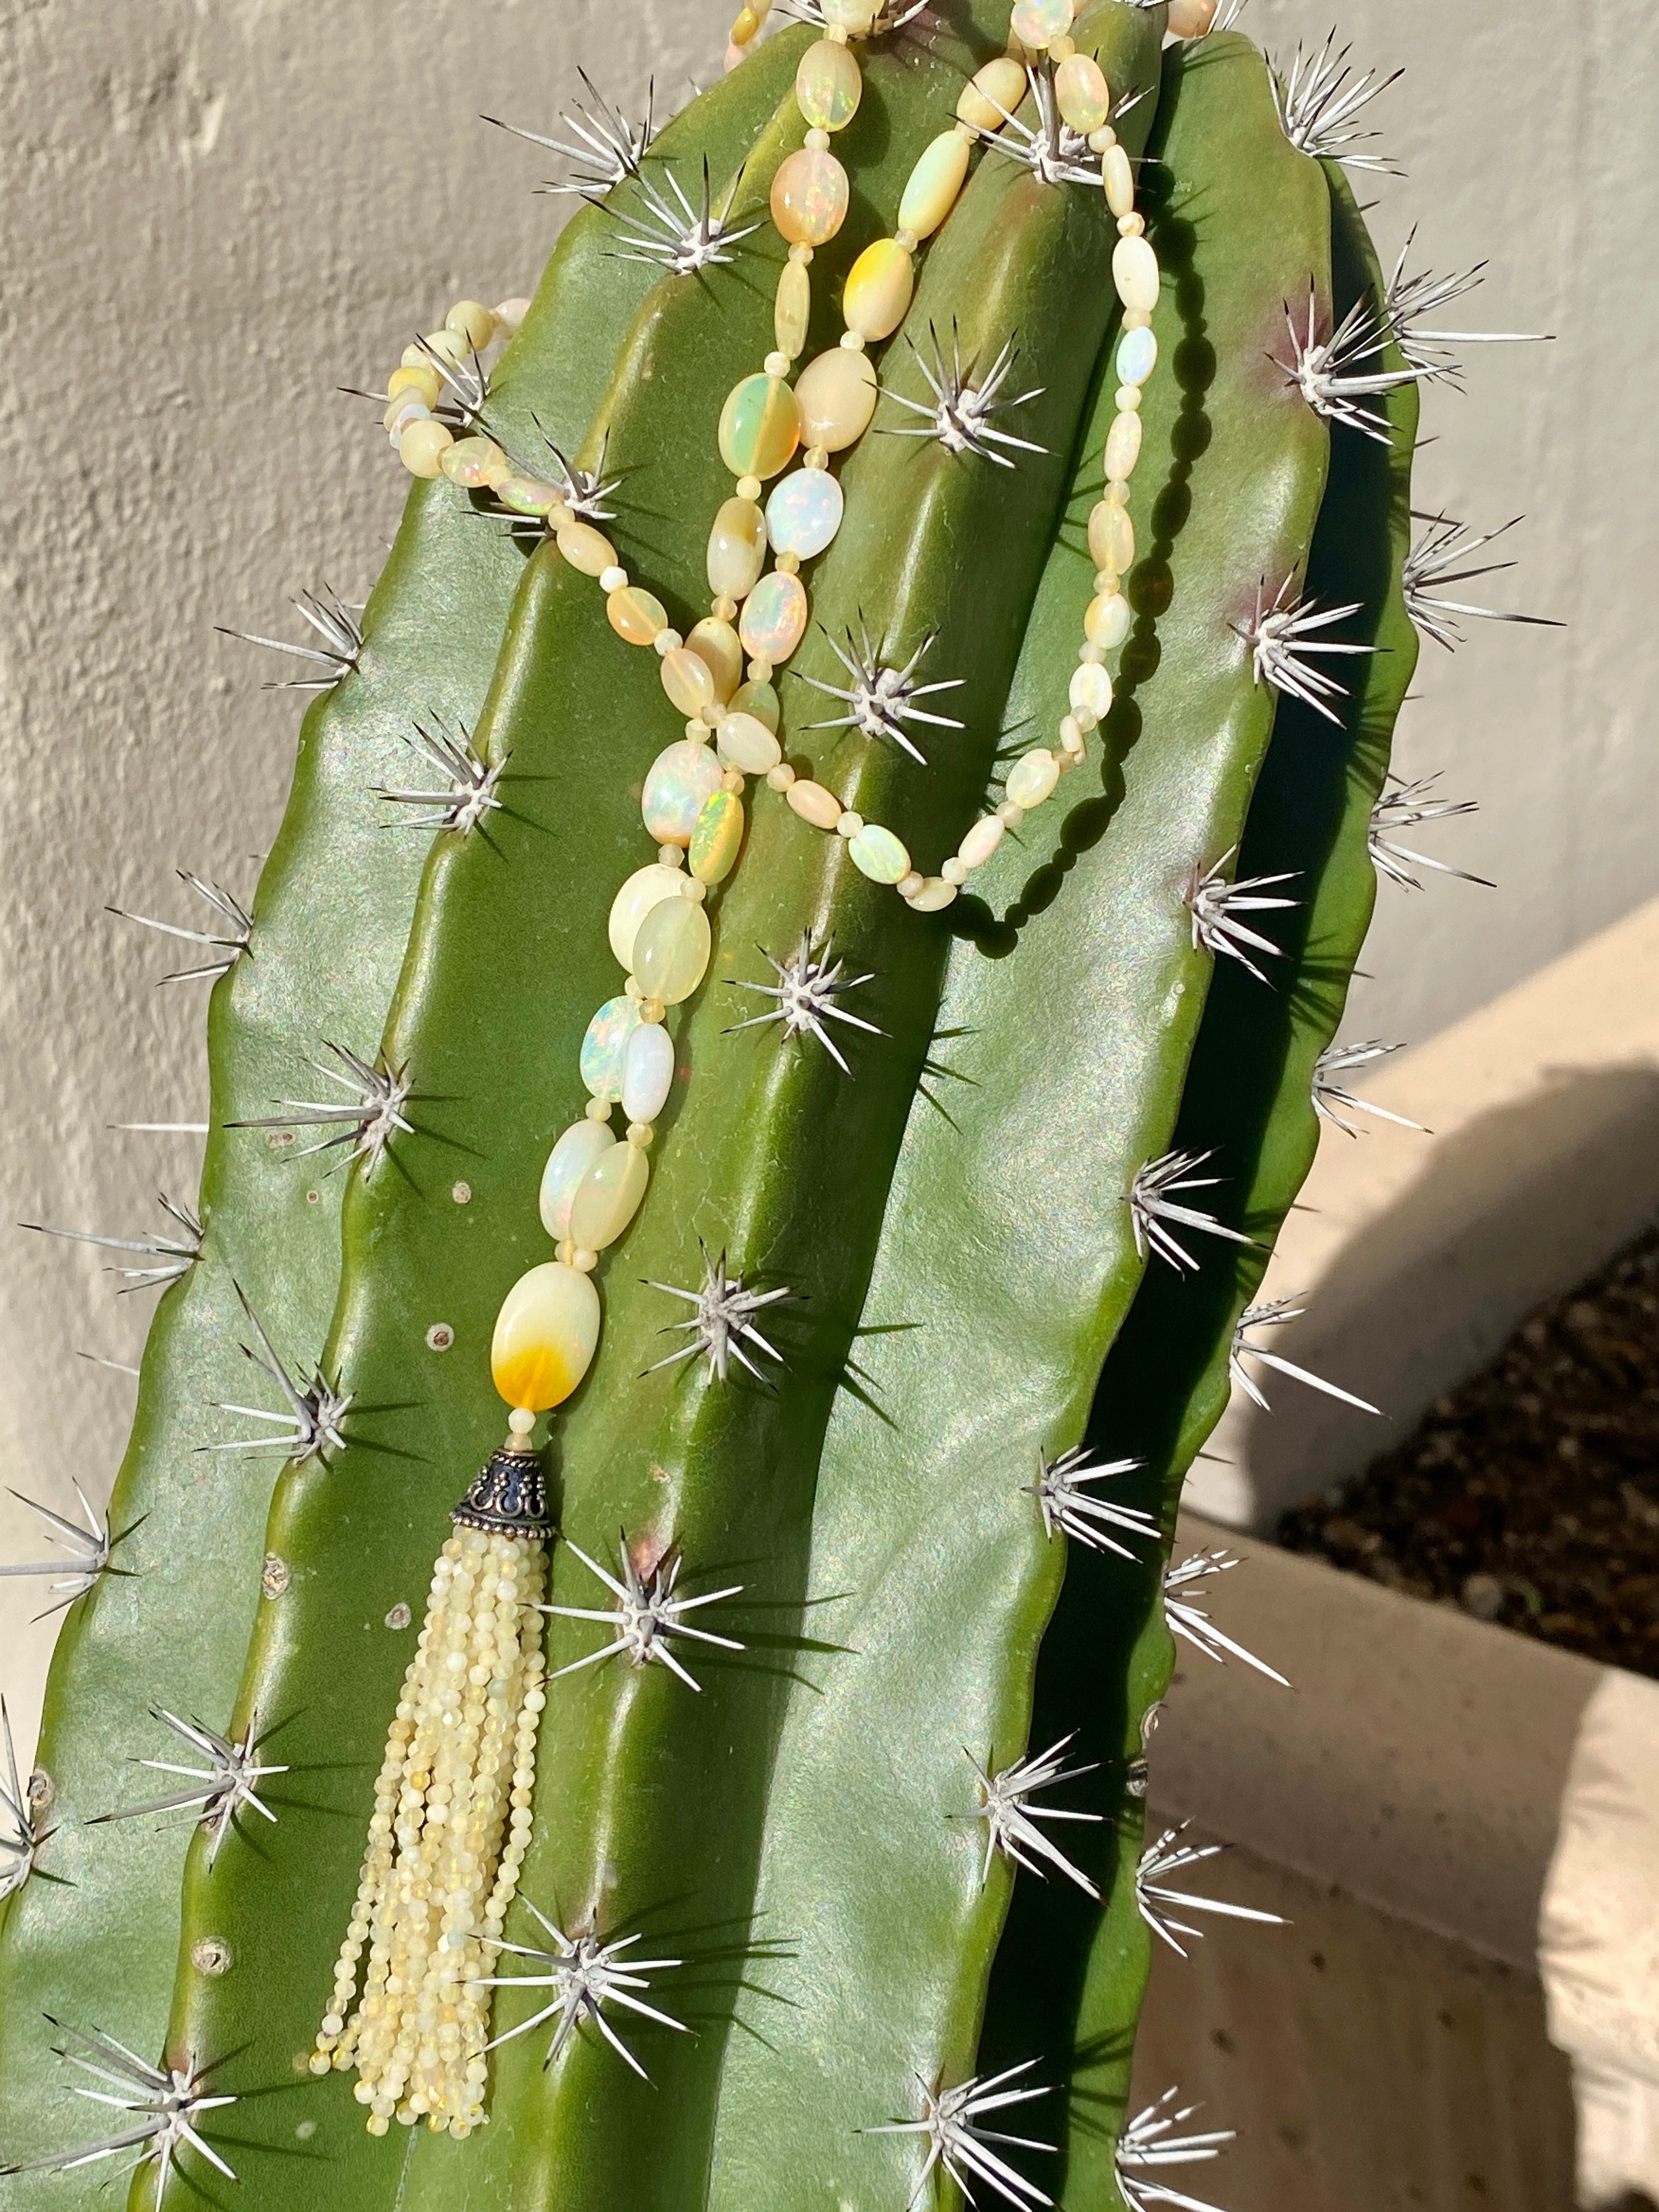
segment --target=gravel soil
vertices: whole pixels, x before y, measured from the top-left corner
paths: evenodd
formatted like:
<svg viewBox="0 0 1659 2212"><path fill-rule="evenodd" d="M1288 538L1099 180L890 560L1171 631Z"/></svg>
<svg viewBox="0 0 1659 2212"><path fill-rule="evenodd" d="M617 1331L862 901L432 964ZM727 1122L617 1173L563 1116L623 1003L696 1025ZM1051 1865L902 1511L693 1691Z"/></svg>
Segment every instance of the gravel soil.
<svg viewBox="0 0 1659 2212"><path fill-rule="evenodd" d="M1288 1511L1277 1529L1279 1542L1413 1595L1458 1604L1471 1613L1600 1661L1659 1678L1659 1230L1640 1238L1588 1284L1532 1315L1486 1370L1437 1401L1414 1435L1334 1495Z"/></svg>

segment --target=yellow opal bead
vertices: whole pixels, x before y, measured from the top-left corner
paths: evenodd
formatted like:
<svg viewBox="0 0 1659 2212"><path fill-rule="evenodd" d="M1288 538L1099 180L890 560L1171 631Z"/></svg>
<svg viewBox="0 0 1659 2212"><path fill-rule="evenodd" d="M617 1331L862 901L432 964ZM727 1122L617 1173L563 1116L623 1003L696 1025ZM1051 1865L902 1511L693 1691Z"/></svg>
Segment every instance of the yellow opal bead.
<svg viewBox="0 0 1659 2212"><path fill-rule="evenodd" d="M1086 54L1075 53L1062 63L1055 73L1054 89L1061 116L1073 128L1085 135L1103 127L1109 121L1111 98L1109 83L1097 62Z"/></svg>
<svg viewBox="0 0 1659 2212"><path fill-rule="evenodd" d="M825 787L811 780L798 777L789 787L785 795L787 805L802 819L827 832L836 829L843 811L841 801Z"/></svg>
<svg viewBox="0 0 1659 2212"><path fill-rule="evenodd" d="M1017 0L1010 16L1011 29L1022 43L1038 52L1046 48L1051 40L1069 32L1075 17L1074 0Z"/></svg>
<svg viewBox="0 0 1659 2212"><path fill-rule="evenodd" d="M497 319L488 307L475 300L462 300L451 307L446 319L446 328L460 337L475 350L481 351L489 343L495 334Z"/></svg>
<svg viewBox="0 0 1659 2212"><path fill-rule="evenodd" d="M697 988L706 973L712 951L712 933L705 907L696 901L684 897L651 908L635 936L634 972L642 992L667 1006L680 1004Z"/></svg>
<svg viewBox="0 0 1659 2212"><path fill-rule="evenodd" d="M734 793L719 792L705 803L693 832L689 855L690 872L697 881L711 884L721 883L736 863L744 836L745 819L742 801Z"/></svg>
<svg viewBox="0 0 1659 2212"><path fill-rule="evenodd" d="M810 126L836 131L845 128L857 112L863 94L862 74L857 60L846 46L824 40L808 49L800 64L796 77L796 96L800 112Z"/></svg>
<svg viewBox="0 0 1659 2212"><path fill-rule="evenodd" d="M916 162L901 198L896 227L921 240L930 237L945 220L959 195L967 175L971 142L954 128L937 137Z"/></svg>
<svg viewBox="0 0 1659 2212"><path fill-rule="evenodd" d="M685 639L686 649L704 660L712 673L714 701L723 705L729 700L743 677L743 650L736 630L731 622L712 616L697 622Z"/></svg>
<svg viewBox="0 0 1659 2212"><path fill-rule="evenodd" d="M1158 306L1160 288L1158 264L1153 249L1144 237L1134 235L1120 238L1113 255L1113 279L1125 309L1151 313Z"/></svg>
<svg viewBox="0 0 1659 2212"><path fill-rule="evenodd" d="M780 274L775 301L775 335L777 349L793 362L805 349L811 308L811 277L805 264L792 259L787 262Z"/></svg>
<svg viewBox="0 0 1659 2212"><path fill-rule="evenodd" d="M1006 117L1015 115L1028 91L1028 81L1022 64L1006 55L997 57L981 68L960 95L956 110L957 118L975 130L994 133L1001 128Z"/></svg>
<svg viewBox="0 0 1659 2212"><path fill-rule="evenodd" d="M870 343L884 340L896 331L908 309L915 288L915 271L911 256L893 239L876 240L860 255L848 275L842 301L843 317L848 330Z"/></svg>
<svg viewBox="0 0 1659 2212"><path fill-rule="evenodd" d="M1133 524L1125 508L1115 501L1102 500L1091 511L1088 526L1089 550L1097 570L1109 570L1119 575L1126 574L1133 563L1135 544Z"/></svg>
<svg viewBox="0 0 1659 2212"><path fill-rule="evenodd" d="M795 389L803 436L809 446L822 447L827 453L842 451L857 442L870 425L879 394L876 369L865 354L836 346L818 356L803 373Z"/></svg>
<svg viewBox="0 0 1659 2212"><path fill-rule="evenodd" d="M645 1150L628 1143L617 1143L599 1158L576 1191L570 1210L570 1237L579 1249L592 1252L604 1250L621 1236L631 1222L645 1196L649 1172Z"/></svg>
<svg viewBox="0 0 1659 2212"><path fill-rule="evenodd" d="M610 1150L617 1139L609 1123L586 1118L566 1128L552 1148L544 1171L538 1195L538 1210L544 1230L556 1242L563 1243L570 1237L570 1210L576 1191L600 1156Z"/></svg>
<svg viewBox="0 0 1659 2212"><path fill-rule="evenodd" d="M742 601L757 581L764 567L768 543L763 513L758 502L735 496L725 501L718 512L708 541L707 571L711 592Z"/></svg>
<svg viewBox="0 0 1659 2212"><path fill-rule="evenodd" d="M611 592L606 602L607 617L614 631L626 641L640 647L650 646L667 623L666 610L653 595L637 586Z"/></svg>
<svg viewBox="0 0 1659 2212"><path fill-rule="evenodd" d="M434 370L423 362L417 366L401 367L392 374L387 386L388 401L394 401L404 393L412 392L429 408L436 407L441 392L440 380Z"/></svg>
<svg viewBox="0 0 1659 2212"><path fill-rule="evenodd" d="M714 702L714 680L709 665L697 653L684 647L669 653L661 660L660 675L664 690L678 711L688 717L696 717Z"/></svg>
<svg viewBox="0 0 1659 2212"><path fill-rule="evenodd" d="M608 934L611 950L625 973L633 973L635 943L640 925L651 908L665 900L682 896L684 878L680 869L652 863L634 872L617 892L609 915Z"/></svg>
<svg viewBox="0 0 1659 2212"><path fill-rule="evenodd" d="M762 373L743 379L729 395L721 413L718 433L719 451L727 468L738 478L752 476L763 482L780 473L793 457L799 442L799 419L795 394L787 383Z"/></svg>
<svg viewBox="0 0 1659 2212"><path fill-rule="evenodd" d="M555 1261L531 1269L513 1286L501 1309L495 1327L491 1348L492 1373L497 1391L509 1405L537 1413L546 1411L567 1401L583 1379L597 1347L600 1325L599 1297L588 1275Z"/></svg>
<svg viewBox="0 0 1659 2212"><path fill-rule="evenodd" d="M588 524L571 520L556 532L556 542L562 556L580 573L597 578L617 563L615 547L605 534Z"/></svg>
<svg viewBox="0 0 1659 2212"><path fill-rule="evenodd" d="M449 428L434 421L417 421L409 423L401 434L398 448L401 463L412 474L422 478L435 478L441 473L442 454L454 441Z"/></svg>
<svg viewBox="0 0 1659 2212"><path fill-rule="evenodd" d="M833 153L810 145L785 158L775 173L770 191L771 215L778 231L788 242L819 246L834 238L844 224L850 203L850 188L846 169Z"/></svg>
<svg viewBox="0 0 1659 2212"><path fill-rule="evenodd" d="M487 437L471 436L458 440L441 454L441 468L445 477L467 489L483 489L489 485L497 462L504 459L501 448Z"/></svg>
<svg viewBox="0 0 1659 2212"><path fill-rule="evenodd" d="M1133 168L1127 151L1120 143L1107 149L1102 159L1103 185L1109 207L1115 216L1121 217L1133 213L1134 207L1134 183Z"/></svg>

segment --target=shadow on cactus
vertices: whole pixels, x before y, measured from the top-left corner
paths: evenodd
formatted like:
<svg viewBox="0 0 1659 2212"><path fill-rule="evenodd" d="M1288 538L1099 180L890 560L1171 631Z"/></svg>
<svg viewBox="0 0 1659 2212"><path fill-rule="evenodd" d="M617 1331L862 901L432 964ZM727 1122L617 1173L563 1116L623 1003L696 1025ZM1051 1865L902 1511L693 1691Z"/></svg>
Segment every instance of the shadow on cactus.
<svg viewBox="0 0 1659 2212"><path fill-rule="evenodd" d="M1180 1483L1273 1310L1246 1308L1346 1067L1334 1033L1370 913L1389 742L1422 627L1440 637L1472 539L1441 517L1412 556L1409 477L1419 386L1455 373L1437 312L1468 285L1378 267L1342 170L1372 165L1364 80L1328 45L1275 74L1212 1L799 1L773 37L755 0L734 25L727 76L658 133L587 91L546 144L582 198L533 302L459 303L374 395L414 492L391 566L364 613L307 597L301 680L314 689L288 821L235 944L211 932L214 1127L191 1243L145 1245L163 1292L112 1516L63 1534L68 1608L34 1781L5 1783L0 2118L16 2204L73 2202L73 2175L131 2168L134 2206L252 2197L310 2212L533 2208L1174 2204L1228 2138L1169 2096L1131 2117L1127 2074L1150 1949L1230 1914L1177 1837L1145 1844L1146 1757L1176 1634L1260 1668L1206 1609L1225 1557L1170 1563Z"/></svg>

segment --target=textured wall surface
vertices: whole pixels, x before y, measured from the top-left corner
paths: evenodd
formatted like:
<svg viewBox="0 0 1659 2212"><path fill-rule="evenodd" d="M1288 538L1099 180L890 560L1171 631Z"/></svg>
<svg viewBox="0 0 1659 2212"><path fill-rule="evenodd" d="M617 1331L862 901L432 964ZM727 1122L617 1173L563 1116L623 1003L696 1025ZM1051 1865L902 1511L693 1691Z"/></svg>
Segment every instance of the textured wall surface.
<svg viewBox="0 0 1659 2212"><path fill-rule="evenodd" d="M532 193L550 158L483 127L480 110L549 129L583 58L611 92L637 103L651 72L671 103L719 64L724 0L390 0L349 9L317 0L0 0L0 469L8 489L0 623L0 1218L139 1232L159 1189L191 1194L196 1149L188 1137L114 1133L110 1123L199 1120L204 1102L199 986L155 989L165 946L102 913L109 902L184 923L193 902L171 872L190 866L246 895L280 813L297 713L293 695L260 690L263 659L212 635L212 623L282 627L284 595L324 579L361 598L378 568L402 488L368 409L335 387L374 379L462 291L492 300L530 286L563 205ZM1420 216L1419 254L1439 270L1492 258L1469 322L1561 331L1553 346L1486 349L1468 395L1431 398L1423 496L1486 527L1523 510L1524 573L1504 602L1566 618L1566 633L1482 631L1455 663L1431 648L1403 743L1409 773L1445 769L1449 795L1481 797L1483 814L1439 833L1442 848L1502 885L1387 895L1349 1033L1422 1037L1659 888L1647 727L1656 656L1644 610L1656 567L1655 415L1641 401L1659 296L1638 284L1659 210L1638 88L1659 74L1659 15L1646 0L1469 10L1432 0L1346 0L1359 58L1409 71L1376 112L1411 180L1376 185L1384 245ZM73 1469L96 1495L112 1474L127 1418L128 1382L75 1354L136 1359L148 1300L115 1297L95 1253L12 1233L0 1286L0 1481L59 1502ZM1328 21L1310 0L1255 0L1256 33L1281 52ZM0 1559L39 1549L19 1509L0 1498ZM27 1719L32 1666L10 1637L4 1684Z"/></svg>

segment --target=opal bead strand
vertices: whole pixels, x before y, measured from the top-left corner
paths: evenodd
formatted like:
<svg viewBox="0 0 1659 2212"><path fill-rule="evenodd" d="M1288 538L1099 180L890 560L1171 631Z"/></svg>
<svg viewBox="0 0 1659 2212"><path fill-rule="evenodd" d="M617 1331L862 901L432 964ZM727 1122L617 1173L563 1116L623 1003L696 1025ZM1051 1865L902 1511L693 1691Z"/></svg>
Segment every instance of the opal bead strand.
<svg viewBox="0 0 1659 2212"><path fill-rule="evenodd" d="M489 309L475 300L462 300L451 307L443 326L407 348L389 381L383 423L404 466L416 477L431 478L442 475L469 488L486 487L499 493L519 473L494 440L457 434L436 416L444 384L439 362L458 368L475 356L482 360L492 345L514 336L529 309L528 299L516 298ZM558 496L556 486L546 486L550 499Z"/></svg>

